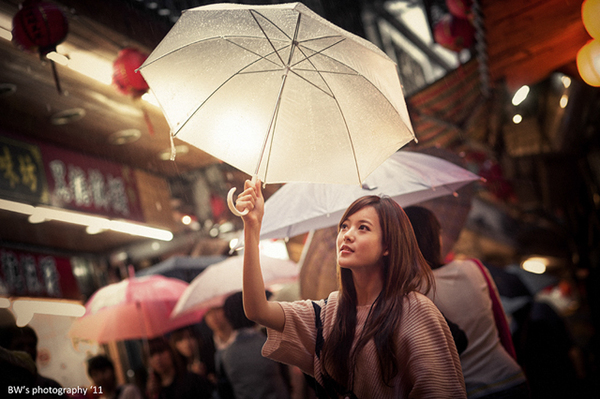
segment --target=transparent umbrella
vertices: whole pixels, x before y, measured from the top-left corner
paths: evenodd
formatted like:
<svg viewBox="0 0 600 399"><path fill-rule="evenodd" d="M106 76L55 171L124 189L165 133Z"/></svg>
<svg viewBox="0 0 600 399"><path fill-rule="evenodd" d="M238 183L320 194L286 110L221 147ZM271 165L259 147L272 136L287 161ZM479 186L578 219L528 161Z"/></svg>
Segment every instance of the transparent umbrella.
<svg viewBox="0 0 600 399"><path fill-rule="evenodd" d="M228 295L242 290L243 264L243 256L232 256L224 261L211 265L193 280L178 301L171 316L178 317L185 316L188 312L203 311L216 306L221 306ZM299 273L299 266L292 260L273 258L261 254L260 260L261 270L266 287L289 283L297 280Z"/></svg>
<svg viewBox="0 0 600 399"><path fill-rule="evenodd" d="M330 23L300 3L258 6L234 4L209 5L185 10L177 22L139 69L158 101L170 126L172 135L267 183L276 183L296 181L359 185L377 166L414 137L395 63L373 44Z"/></svg>
<svg viewBox="0 0 600 399"><path fill-rule="evenodd" d="M404 207L435 198L455 194L458 189L471 182L481 179L478 175L443 159L429 155L407 151L398 151L378 167L364 182L363 186L343 186L327 184L303 183L288 183L275 192L265 203L265 210L261 231L261 239L292 237L309 231L333 226L337 224L346 208L357 198L367 195L387 195Z"/></svg>

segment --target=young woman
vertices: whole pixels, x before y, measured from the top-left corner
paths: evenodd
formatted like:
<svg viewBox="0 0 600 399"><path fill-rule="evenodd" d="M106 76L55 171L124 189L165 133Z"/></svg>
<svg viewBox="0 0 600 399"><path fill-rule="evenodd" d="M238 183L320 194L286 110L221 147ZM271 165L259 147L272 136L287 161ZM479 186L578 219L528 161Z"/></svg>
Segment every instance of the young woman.
<svg viewBox="0 0 600 399"><path fill-rule="evenodd" d="M172 332L169 337L171 346L176 349L177 352L182 358L188 371L207 377L208 373L207 368L200 358L200 341L198 337L191 326L187 326Z"/></svg>
<svg viewBox="0 0 600 399"><path fill-rule="evenodd" d="M420 248L434 275L436 286L435 292L428 295L444 315L457 324L466 333L468 344L466 349L460 354L460 358L468 396L471 399L490 399L501 398L524 399L529 398L529 391L524 373L514 357L514 349L510 333L495 285L488 270L476 260L456 260L446 264L442 262L440 233L442 228L434 213L426 208L418 206L406 207L405 211L411 222Z"/></svg>
<svg viewBox="0 0 600 399"><path fill-rule="evenodd" d="M170 345L167 339L162 337L152 339L148 343L147 363L150 369L146 386L147 390L147 396L151 399L212 399L214 388L208 380L197 374L187 371L181 360Z"/></svg>
<svg viewBox="0 0 600 399"><path fill-rule="evenodd" d="M418 291L430 289L432 276L419 250L408 219L400 207L391 199L374 196L364 197L351 204L340 222L337 240L339 289L322 301L270 302L266 299L259 260L259 237L264 208L264 202L259 182L246 181L244 190L238 198L237 206L240 211L250 210L243 218L245 231L243 294L245 312L249 319L267 327L268 339L263 348L263 355L278 361L296 366L315 379L318 397L379 398L466 398L465 389L458 355L448 325L433 303Z"/></svg>

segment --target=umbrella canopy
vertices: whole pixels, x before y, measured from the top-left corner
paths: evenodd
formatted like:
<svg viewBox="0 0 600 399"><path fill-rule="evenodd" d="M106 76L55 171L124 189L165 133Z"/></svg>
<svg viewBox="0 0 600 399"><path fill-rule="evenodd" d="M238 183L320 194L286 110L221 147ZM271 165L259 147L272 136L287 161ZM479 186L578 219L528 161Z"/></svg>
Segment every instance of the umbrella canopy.
<svg viewBox="0 0 600 399"><path fill-rule="evenodd" d="M186 282L190 282L207 267L212 264L225 260L228 257L219 255L212 256L172 256L167 259L152 266L148 267L136 272L137 277L153 275L159 274L168 277L177 278Z"/></svg>
<svg viewBox="0 0 600 399"><path fill-rule="evenodd" d="M243 256L233 256L224 261L211 265L191 282L189 286L181 296L173 311L173 316L184 315L191 311L202 309L206 310L212 307L221 306L226 297L230 294L242 290ZM297 264L290 260L279 259L261 255L260 261L265 287L293 282L298 278L299 268Z"/></svg>
<svg viewBox="0 0 600 399"><path fill-rule="evenodd" d="M308 183L288 183L275 192L265 203L265 211L261 231L261 239L292 237L310 231L336 225L346 209L355 199L367 195L388 195L403 207L446 195L451 195L468 183L480 179L480 177L448 161L429 155L406 151L399 151L394 154L374 171L365 181L363 187Z"/></svg>
<svg viewBox="0 0 600 399"><path fill-rule="evenodd" d="M395 63L373 44L330 23L300 3L262 6L229 4L209 5L186 10L139 69L157 99L170 126L172 135L267 183L298 181L327 183L360 184L373 170L398 149L414 138Z"/></svg>
<svg viewBox="0 0 600 399"><path fill-rule="evenodd" d="M108 285L95 292L85 305L86 311L84 315L75 321L68 335L75 338L92 340L100 343L136 339L145 339L157 337L181 327L199 322L203 316L203 312L191 312L176 318L169 317L177 301L188 286L187 282L158 275L137 278L132 276L120 282Z"/></svg>

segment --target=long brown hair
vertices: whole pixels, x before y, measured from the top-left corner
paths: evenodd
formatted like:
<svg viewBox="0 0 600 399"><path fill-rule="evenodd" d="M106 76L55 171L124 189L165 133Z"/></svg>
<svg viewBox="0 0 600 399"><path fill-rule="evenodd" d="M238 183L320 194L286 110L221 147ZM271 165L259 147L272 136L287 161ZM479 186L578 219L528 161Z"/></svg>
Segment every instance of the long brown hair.
<svg viewBox="0 0 600 399"><path fill-rule="evenodd" d="M441 225L435 214L430 210L421 206L408 206L404 210L411 223L420 249L426 261L432 269L436 269L442 266L440 234L441 232Z"/></svg>
<svg viewBox="0 0 600 399"><path fill-rule="evenodd" d="M399 370L395 344L395 333L402 318L403 302L406 295L414 291L426 292L433 286L433 275L420 251L409 220L400 206L389 197L367 196L358 199L350 205L341 219L340 224L353 214L368 206L372 206L378 214L382 233L382 244L390 253L383 258L383 287L371 310L361 335L354 350L350 351L354 340L357 318L357 296L351 270L338 267L339 303L335 323L323 346L323 366L327 374L348 390L352 388L357 356L369 340L373 339L377 352L382 381L389 386Z"/></svg>

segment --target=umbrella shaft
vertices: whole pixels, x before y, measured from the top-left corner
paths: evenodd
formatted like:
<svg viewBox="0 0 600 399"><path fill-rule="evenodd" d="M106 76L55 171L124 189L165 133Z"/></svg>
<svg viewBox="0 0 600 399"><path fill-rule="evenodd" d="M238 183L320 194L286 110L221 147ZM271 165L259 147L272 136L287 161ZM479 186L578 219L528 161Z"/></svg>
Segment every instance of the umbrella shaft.
<svg viewBox="0 0 600 399"><path fill-rule="evenodd" d="M271 133L272 130L274 135L274 123L281 103L282 93L290 70L289 66L286 66L285 71L283 75L281 85L278 94L277 99L265 138L262 146L261 155L257 163L255 170L254 175L257 176L260 168L261 163L264 157L267 144L270 135L273 140ZM268 165L268 163L265 169L265 182L266 180Z"/></svg>

